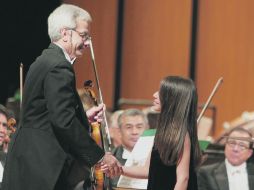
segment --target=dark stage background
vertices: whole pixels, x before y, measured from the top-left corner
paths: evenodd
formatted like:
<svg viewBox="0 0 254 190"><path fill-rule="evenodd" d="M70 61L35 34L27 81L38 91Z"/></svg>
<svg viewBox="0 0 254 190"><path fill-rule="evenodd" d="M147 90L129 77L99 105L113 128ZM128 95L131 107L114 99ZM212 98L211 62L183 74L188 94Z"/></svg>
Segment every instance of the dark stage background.
<svg viewBox="0 0 254 190"><path fill-rule="evenodd" d="M44 48L48 46L49 42L49 38L47 34L47 18L50 12L56 7L60 4L60 0L18 0L14 1L9 1L1 2L0 10L1 28L1 54L0 85L0 103L5 104L7 100L7 97L12 97L17 89L19 88L19 66L22 61L24 68L24 75L25 75L30 65L41 52Z"/></svg>

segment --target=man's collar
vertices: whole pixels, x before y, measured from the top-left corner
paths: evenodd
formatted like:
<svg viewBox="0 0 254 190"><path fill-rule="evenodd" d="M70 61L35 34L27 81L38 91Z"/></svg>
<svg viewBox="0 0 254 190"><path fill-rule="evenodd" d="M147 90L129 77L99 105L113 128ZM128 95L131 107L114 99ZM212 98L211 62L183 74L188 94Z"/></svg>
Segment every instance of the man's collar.
<svg viewBox="0 0 254 190"><path fill-rule="evenodd" d="M131 153L130 151L123 147L123 151L122 156L123 159L128 159L130 157Z"/></svg>
<svg viewBox="0 0 254 190"><path fill-rule="evenodd" d="M227 170L229 170L230 173L236 171L237 170L241 171L245 171L246 169L246 162L245 162L238 166L234 166L226 159L225 158L225 163Z"/></svg>
<svg viewBox="0 0 254 190"><path fill-rule="evenodd" d="M63 47L59 44L55 42L53 42L54 44L61 48L64 54L66 59L73 65L73 64L76 59L76 57L71 60L70 56L69 55Z"/></svg>

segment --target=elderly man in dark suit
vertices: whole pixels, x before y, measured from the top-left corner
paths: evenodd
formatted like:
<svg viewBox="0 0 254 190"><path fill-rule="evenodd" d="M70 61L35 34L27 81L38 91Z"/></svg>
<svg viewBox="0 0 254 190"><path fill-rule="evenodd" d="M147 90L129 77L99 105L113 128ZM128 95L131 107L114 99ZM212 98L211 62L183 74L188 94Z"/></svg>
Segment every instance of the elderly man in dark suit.
<svg viewBox="0 0 254 190"><path fill-rule="evenodd" d="M48 19L48 32L52 43L42 53L31 66L26 77L24 88L22 111L20 126L13 138L9 150L3 178L3 190L70 190L85 177L88 178L89 174L89 169L96 164L100 164L108 167L107 174L111 176L119 175L121 168L117 160L109 153L105 153L95 142L89 135L89 121L93 121L101 117L104 106L103 104L89 110L85 113L76 89L75 83L75 75L72 65L76 58L82 55L83 51L88 44L89 30L91 18L88 12L76 6L63 4L52 12ZM89 187L89 182L84 184Z"/></svg>
<svg viewBox="0 0 254 190"><path fill-rule="evenodd" d="M199 190L250 190L254 189L254 167L253 163L246 162L251 156L253 152L253 144L251 143L252 139L252 134L248 130L241 128L234 128L230 133L227 139L224 152L226 158L223 162L205 166L201 167L198 173L198 184Z"/></svg>

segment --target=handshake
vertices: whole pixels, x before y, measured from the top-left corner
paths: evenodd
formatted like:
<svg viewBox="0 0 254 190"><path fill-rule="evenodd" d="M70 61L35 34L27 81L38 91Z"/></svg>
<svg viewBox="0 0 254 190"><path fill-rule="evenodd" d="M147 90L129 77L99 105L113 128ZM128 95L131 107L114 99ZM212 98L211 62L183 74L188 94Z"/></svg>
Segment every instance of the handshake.
<svg viewBox="0 0 254 190"><path fill-rule="evenodd" d="M119 162L111 153L107 152L106 152L103 158L96 166L96 167L100 167L101 170L105 173L107 177L114 178L112 177L120 176L123 172L122 166Z"/></svg>

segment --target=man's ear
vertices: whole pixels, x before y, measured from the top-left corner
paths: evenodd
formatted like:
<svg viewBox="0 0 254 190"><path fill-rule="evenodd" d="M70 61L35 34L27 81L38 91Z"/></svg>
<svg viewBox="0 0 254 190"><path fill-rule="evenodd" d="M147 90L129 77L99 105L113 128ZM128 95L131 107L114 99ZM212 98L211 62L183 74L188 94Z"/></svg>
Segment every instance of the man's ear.
<svg viewBox="0 0 254 190"><path fill-rule="evenodd" d="M253 149L253 142L250 142L249 147L251 149Z"/></svg>
<svg viewBox="0 0 254 190"><path fill-rule="evenodd" d="M72 33L71 31L66 29L67 28L62 28L61 30L60 28L61 39L65 42L67 42L70 34L71 35L72 35ZM71 33L69 34L70 31Z"/></svg>
<svg viewBox="0 0 254 190"><path fill-rule="evenodd" d="M249 149L249 154L248 158L250 158L252 156L253 152L253 148Z"/></svg>

